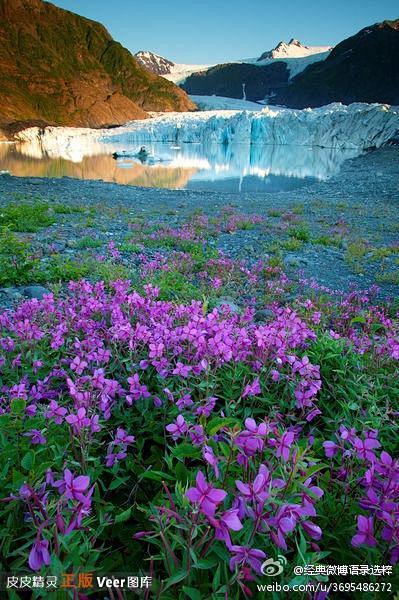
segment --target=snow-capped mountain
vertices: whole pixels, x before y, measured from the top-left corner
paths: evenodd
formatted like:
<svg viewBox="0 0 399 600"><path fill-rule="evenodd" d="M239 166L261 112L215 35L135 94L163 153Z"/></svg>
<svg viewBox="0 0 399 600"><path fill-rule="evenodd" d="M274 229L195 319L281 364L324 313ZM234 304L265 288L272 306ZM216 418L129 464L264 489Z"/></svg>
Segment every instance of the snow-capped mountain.
<svg viewBox="0 0 399 600"><path fill-rule="evenodd" d="M328 52L332 50L332 46L307 46L302 44L299 40L292 38L289 42L281 41L271 50L265 52L256 60L259 62L266 60L274 59L299 58L322 53Z"/></svg>
<svg viewBox="0 0 399 600"><path fill-rule="evenodd" d="M348 104L354 102L379 102L394 105L399 105L399 19L383 21L367 27L336 45L325 60L307 68L290 81L289 86L278 93L275 99L276 103L296 108L320 106L336 100Z"/></svg>
<svg viewBox="0 0 399 600"><path fill-rule="evenodd" d="M287 67L290 72L290 77L293 77L306 68L308 65L326 58L331 50L333 46L307 46L293 38L288 42L280 41L273 49L265 52L259 57L230 61L222 64L254 64L258 66L263 66L276 61L286 61ZM185 79L196 73L202 72L219 65L209 64L192 64L176 63L153 52L149 51L139 51L134 55L139 64L148 70L161 76L177 84L184 84Z"/></svg>
<svg viewBox="0 0 399 600"><path fill-rule="evenodd" d="M226 107L226 98L286 106L293 108L300 108L322 106L336 101L348 104L355 102L376 102L399 105L399 19L391 21L386 21L369 26L335 46L307 46L295 39L279 42L273 49L253 58L247 58L215 65L190 65L174 64L164 77L176 83L192 96L220 97L222 104Z"/></svg>
<svg viewBox="0 0 399 600"><path fill-rule="evenodd" d="M150 71L159 75L163 76L170 73L172 68L175 66L175 63L155 53L148 51L138 51L134 56L138 63L145 68Z"/></svg>
<svg viewBox="0 0 399 600"><path fill-rule="evenodd" d="M166 79L177 84L182 83L185 79L187 77L194 73L206 70L214 65L206 64L184 64L176 63L157 54L150 51L139 51L134 56L141 66L152 72L162 76Z"/></svg>

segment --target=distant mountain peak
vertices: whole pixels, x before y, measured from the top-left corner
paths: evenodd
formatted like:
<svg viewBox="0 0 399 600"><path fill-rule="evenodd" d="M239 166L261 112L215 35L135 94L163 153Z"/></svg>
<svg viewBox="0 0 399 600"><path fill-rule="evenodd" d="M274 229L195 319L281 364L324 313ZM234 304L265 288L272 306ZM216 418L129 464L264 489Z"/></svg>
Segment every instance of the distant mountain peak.
<svg viewBox="0 0 399 600"><path fill-rule="evenodd" d="M175 63L153 52L149 51L145 51L141 50L134 55L134 57L139 64L148 70L158 75L165 75L171 73L172 68L175 66Z"/></svg>
<svg viewBox="0 0 399 600"><path fill-rule="evenodd" d="M302 44L297 38L291 38L289 42L281 41L271 50L265 52L258 58L258 62L266 60L290 58L299 58L328 51L333 48L330 46L309 46Z"/></svg>

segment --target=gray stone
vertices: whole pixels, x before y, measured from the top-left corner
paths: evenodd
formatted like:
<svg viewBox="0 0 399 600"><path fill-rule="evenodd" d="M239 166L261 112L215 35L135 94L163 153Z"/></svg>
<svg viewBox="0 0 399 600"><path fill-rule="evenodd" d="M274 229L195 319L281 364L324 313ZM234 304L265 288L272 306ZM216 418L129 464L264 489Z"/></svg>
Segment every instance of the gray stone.
<svg viewBox="0 0 399 600"><path fill-rule="evenodd" d="M257 322L265 322L275 318L275 315L273 311L269 309L263 309L256 311L254 315L254 321Z"/></svg>
<svg viewBox="0 0 399 600"><path fill-rule="evenodd" d="M9 287L5 288L0 288L1 293L11 298L17 299L21 299L22 295L20 289L15 287Z"/></svg>
<svg viewBox="0 0 399 600"><path fill-rule="evenodd" d="M303 257L293 254L287 254L284 258L284 265L287 267L298 267L301 265L306 265L308 264L308 260Z"/></svg>
<svg viewBox="0 0 399 600"><path fill-rule="evenodd" d="M38 285L30 285L32 286L27 286L23 289L23 293L26 297L31 298L42 299L45 294L49 294L50 292L48 289L42 286Z"/></svg>

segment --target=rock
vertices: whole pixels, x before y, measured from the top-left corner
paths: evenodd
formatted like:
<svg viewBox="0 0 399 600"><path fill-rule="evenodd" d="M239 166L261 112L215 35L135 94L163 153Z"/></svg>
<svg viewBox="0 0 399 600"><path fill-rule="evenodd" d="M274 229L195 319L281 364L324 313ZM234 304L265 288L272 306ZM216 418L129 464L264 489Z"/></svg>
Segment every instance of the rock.
<svg viewBox="0 0 399 600"><path fill-rule="evenodd" d="M287 254L284 258L284 265L287 267L297 267L301 265L306 265L308 264L308 260L303 257L293 254Z"/></svg>
<svg viewBox="0 0 399 600"><path fill-rule="evenodd" d="M23 297L20 289L15 287L8 287L6 288L2 288L1 287L0 292L6 296L11 299L18 300L19 300Z"/></svg>
<svg viewBox="0 0 399 600"><path fill-rule="evenodd" d="M254 321L257 322L265 322L275 318L275 315L273 311L269 309L263 309L256 311L254 315Z"/></svg>
<svg viewBox="0 0 399 600"><path fill-rule="evenodd" d="M232 313L237 313L237 314L241 312L241 310L239 306L235 303L233 298L229 297L220 297L217 301L215 306L216 308L220 308L223 306L228 306Z"/></svg>
<svg viewBox="0 0 399 600"><path fill-rule="evenodd" d="M23 292L24 296L28 297L33 299L33 298L41 300L45 294L47 294L51 293L48 289L44 287L39 285L35 286L36 285L30 285L32 286L27 286L23 288Z"/></svg>

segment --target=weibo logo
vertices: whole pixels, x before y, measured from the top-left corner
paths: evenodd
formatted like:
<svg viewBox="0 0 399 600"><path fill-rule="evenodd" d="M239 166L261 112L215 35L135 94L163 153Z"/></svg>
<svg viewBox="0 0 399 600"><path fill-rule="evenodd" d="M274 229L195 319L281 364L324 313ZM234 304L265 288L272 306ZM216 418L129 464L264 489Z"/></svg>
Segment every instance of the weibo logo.
<svg viewBox="0 0 399 600"><path fill-rule="evenodd" d="M287 563L287 559L282 555L278 555L277 559L270 558L263 562L261 568L262 574L266 576L273 577L280 575L284 570L284 568Z"/></svg>

